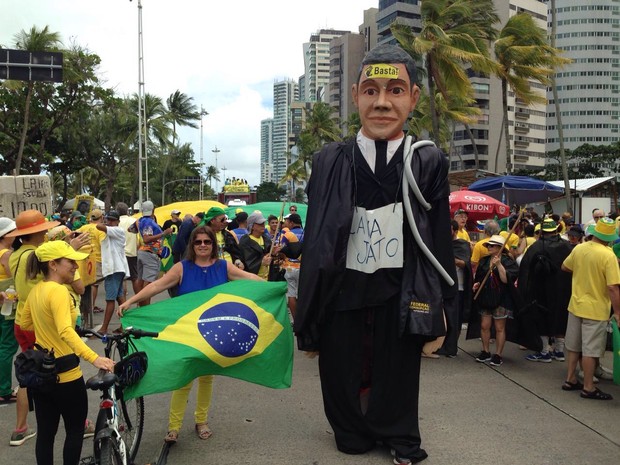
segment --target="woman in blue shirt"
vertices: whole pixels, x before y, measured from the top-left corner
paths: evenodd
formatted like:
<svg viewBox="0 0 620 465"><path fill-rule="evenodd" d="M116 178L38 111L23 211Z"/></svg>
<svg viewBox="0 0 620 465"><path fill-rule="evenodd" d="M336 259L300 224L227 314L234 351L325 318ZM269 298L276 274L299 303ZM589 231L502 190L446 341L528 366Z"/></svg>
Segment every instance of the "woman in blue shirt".
<svg viewBox="0 0 620 465"><path fill-rule="evenodd" d="M174 286L178 286L178 295L208 289L231 280L246 279L262 281L258 276L241 270L228 261L218 258L217 244L215 234L209 226L201 226L194 229L190 236L186 259L177 263L164 275L159 279L149 284L138 293L119 306L118 311L119 316L133 304L149 298ZM208 439L212 433L207 423L208 411L211 403L213 375L205 375L198 378L199 382L195 415L195 431L200 439ZM176 442L182 423L187 402L193 381L182 388L173 392L170 407L168 432L165 438L166 442Z"/></svg>

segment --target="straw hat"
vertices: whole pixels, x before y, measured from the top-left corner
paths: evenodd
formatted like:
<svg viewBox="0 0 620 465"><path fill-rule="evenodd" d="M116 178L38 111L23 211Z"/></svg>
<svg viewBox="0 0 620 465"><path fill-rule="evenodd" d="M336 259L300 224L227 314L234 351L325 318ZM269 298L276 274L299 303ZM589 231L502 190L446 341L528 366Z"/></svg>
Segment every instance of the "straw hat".
<svg viewBox="0 0 620 465"><path fill-rule="evenodd" d="M505 238L499 235L494 235L489 238L489 240L483 245L488 248L489 246L494 245L502 247L505 243Z"/></svg>
<svg viewBox="0 0 620 465"><path fill-rule="evenodd" d="M43 231L46 231L61 224L57 221L47 221L43 214L36 210L27 210L20 213L15 220L16 226L15 230L6 235L6 237L15 237L27 235Z"/></svg>

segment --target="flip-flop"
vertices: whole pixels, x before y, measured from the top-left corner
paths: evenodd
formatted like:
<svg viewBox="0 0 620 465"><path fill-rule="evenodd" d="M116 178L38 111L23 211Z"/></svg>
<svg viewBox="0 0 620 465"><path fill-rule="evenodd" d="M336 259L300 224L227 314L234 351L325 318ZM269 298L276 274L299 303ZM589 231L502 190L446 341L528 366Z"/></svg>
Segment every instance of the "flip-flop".
<svg viewBox="0 0 620 465"><path fill-rule="evenodd" d="M199 424L195 424L195 430L197 435L200 439L205 440L209 439L212 435L212 432L209 427L207 423L203 423Z"/></svg>
<svg viewBox="0 0 620 465"><path fill-rule="evenodd" d="M565 391L570 391L583 390L583 384L578 381L574 383L569 382L568 380L563 383L561 389Z"/></svg>
<svg viewBox="0 0 620 465"><path fill-rule="evenodd" d="M609 394L603 392L597 388L596 387L594 391L590 391L582 390L580 394L582 398L598 400L612 400L613 396Z"/></svg>

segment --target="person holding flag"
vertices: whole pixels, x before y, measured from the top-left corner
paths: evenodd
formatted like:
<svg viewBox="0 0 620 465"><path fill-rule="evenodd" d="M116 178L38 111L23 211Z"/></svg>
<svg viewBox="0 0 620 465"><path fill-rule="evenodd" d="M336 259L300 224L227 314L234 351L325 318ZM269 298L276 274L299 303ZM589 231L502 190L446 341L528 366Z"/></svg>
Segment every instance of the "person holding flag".
<svg viewBox="0 0 620 465"><path fill-rule="evenodd" d="M218 258L217 241L214 231L206 226L199 226L191 232L186 258L176 264L161 278L149 284L138 293L119 306L117 313L121 317L126 310L133 304L153 296L174 286L178 286L178 296L193 292L208 289L233 280L243 279L265 281L254 274L243 271L226 260ZM195 415L195 431L199 438L205 440L211 437L212 433L207 422L212 393L213 375L205 375L198 378L199 382ZM166 442L173 443L177 441L189 395L193 382L173 392L170 405L168 432L165 438Z"/></svg>

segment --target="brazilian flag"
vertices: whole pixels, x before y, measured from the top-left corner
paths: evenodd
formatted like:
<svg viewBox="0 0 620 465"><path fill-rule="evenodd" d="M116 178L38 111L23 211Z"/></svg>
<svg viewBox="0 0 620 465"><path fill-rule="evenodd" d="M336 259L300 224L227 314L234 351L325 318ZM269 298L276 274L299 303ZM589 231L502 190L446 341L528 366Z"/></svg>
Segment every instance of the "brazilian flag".
<svg viewBox="0 0 620 465"><path fill-rule="evenodd" d="M162 242L162 250L160 254L161 261L160 264L160 271L167 272L173 265L172 247L176 238L176 232L168 236L165 237Z"/></svg>
<svg viewBox="0 0 620 465"><path fill-rule="evenodd" d="M178 389L197 377L208 374L229 376L273 388L286 388L291 387L293 355L293 336L286 304L286 283L237 280L207 290L195 292L128 311L122 319L123 327L133 326L140 329L160 333L157 338L142 338L133 340L138 350L147 352L148 358L148 368L145 375L136 385L126 388L124 396L131 398Z"/></svg>

